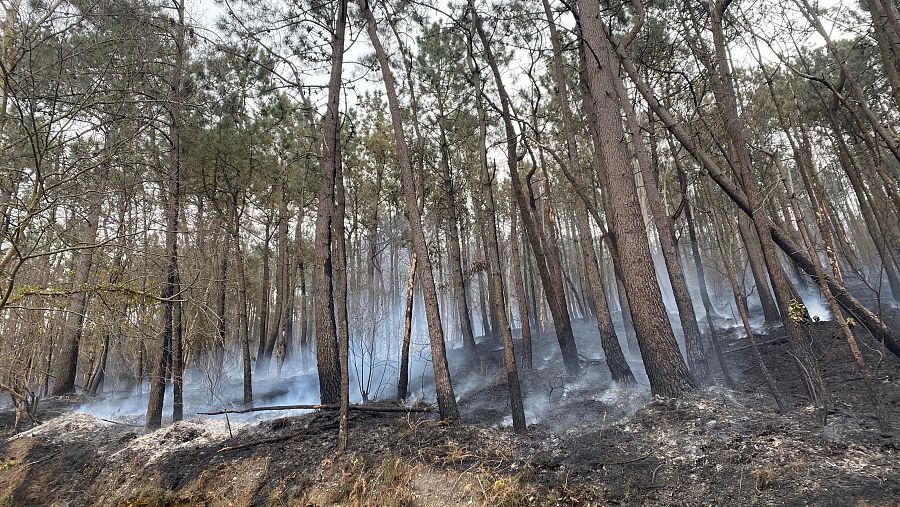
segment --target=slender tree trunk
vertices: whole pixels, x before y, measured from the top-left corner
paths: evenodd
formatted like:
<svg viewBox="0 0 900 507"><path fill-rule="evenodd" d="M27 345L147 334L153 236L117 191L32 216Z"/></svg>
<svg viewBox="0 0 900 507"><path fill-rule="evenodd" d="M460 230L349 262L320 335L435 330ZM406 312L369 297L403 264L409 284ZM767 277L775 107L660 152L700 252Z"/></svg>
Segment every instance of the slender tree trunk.
<svg viewBox="0 0 900 507"><path fill-rule="evenodd" d="M847 342L851 355L861 375L876 418L882 430L887 434L891 433L890 425L883 412L871 375L848 323L825 280L824 271L820 263L806 226L804 217L797 202L797 198L790 174L776 157L775 162L782 176L782 181L788 194L788 198L808 255L812 259L819 287L827 303L832 314Z"/></svg>
<svg viewBox="0 0 900 507"><path fill-rule="evenodd" d="M271 217L267 218L264 236L262 244L262 270L261 287L259 307L259 322L256 367L256 376L266 377L269 364L269 359L267 355L267 342L269 338L269 329L268 325L270 320L269 309L271 290L270 261L271 257L270 253L271 249L269 243L271 239Z"/></svg>
<svg viewBox="0 0 900 507"><path fill-rule="evenodd" d="M441 163L443 174L445 195L448 211L449 257L460 329L462 336L465 353L470 365L478 362L478 353L471 322L465 280L463 275L459 242L458 217L456 198L450 165L450 148L446 136L442 106L439 118L439 129L441 149Z"/></svg>
<svg viewBox="0 0 900 507"><path fill-rule="evenodd" d="M173 405L173 410L172 414L174 422L183 420L184 403L183 396L184 349L184 316L183 303L179 297L175 303L173 317L172 358ZM176 277L176 293L181 293L181 288L180 277Z"/></svg>
<svg viewBox="0 0 900 507"><path fill-rule="evenodd" d="M179 0L177 7L178 16L175 41L176 49L175 57L172 102L169 106L170 122L169 128L170 158L167 179L166 214L166 245L167 267L160 298L163 303L163 326L160 354L153 374L145 424L148 430L158 429L161 425L167 376L172 360L173 320L175 297L181 297L177 294L178 272L178 248L177 233L181 195L180 186L180 137L182 89L184 85L185 36L186 32L184 13L185 9L185 0Z"/></svg>
<svg viewBox="0 0 900 507"><path fill-rule="evenodd" d="M276 254L277 261L275 286L276 296L272 327L267 333L264 352L264 359L265 363L262 367L264 372L269 371L269 365L277 347L283 347L284 343L285 328L287 320L286 314L289 292L288 285L289 281L288 238L288 217L285 203L283 202L279 214L276 236L277 247Z"/></svg>
<svg viewBox="0 0 900 507"><path fill-rule="evenodd" d="M218 269L217 320L217 337L213 350L217 367L216 376L219 377L224 373L223 368L225 355L227 348L227 314L226 316L227 299L228 257L231 251L229 239L231 235L227 235L223 240Z"/></svg>
<svg viewBox="0 0 900 507"><path fill-rule="evenodd" d="M486 226L486 248L488 256L488 264L490 299L493 307L493 313L497 320L497 326L502 339L504 354L504 364L507 376L507 385L511 409L514 432L521 433L526 430L526 423L519 379L511 330L506 309L506 300L504 296L498 234L493 193L493 182L487 163L485 150L479 150L482 182L482 198L485 207L482 218Z"/></svg>
<svg viewBox="0 0 900 507"><path fill-rule="evenodd" d="M75 252L74 287L67 306L69 311L65 319L64 335L59 353L56 355L55 378L50 391L51 396L74 394L80 344L84 328L84 324L89 298L90 290L87 286L90 279L93 263L94 248L88 247ZM96 202L91 204L84 226L84 240L87 245L96 244L101 209L102 196L98 195Z"/></svg>
<svg viewBox="0 0 900 507"><path fill-rule="evenodd" d="M586 204L579 199L575 206L575 219L588 283L591 289L591 297L606 361L614 381L627 385L633 384L635 379L621 349L612 321L598 266L593 240L587 218ZM580 173L576 135L569 103L568 90L562 59L562 46L553 17L549 0L542 0L544 12L549 26L553 50L553 71L562 115L567 147L569 169Z"/></svg>
<svg viewBox="0 0 900 507"><path fill-rule="evenodd" d="M699 248L699 243L692 206L688 194L687 176L681 161L677 154L675 146L670 137L666 136L667 141L674 160L682 193L685 220L688 230L689 246L697 277L698 288L707 318L717 319L721 317L716 310L711 300L702 259Z"/></svg>
<svg viewBox="0 0 900 507"><path fill-rule="evenodd" d="M298 269L299 274L300 296L300 343L299 347L300 353L300 364L302 372L307 372L309 369L310 347L309 338L309 317L308 313L309 305L307 292L306 267L305 262L301 260Z"/></svg>
<svg viewBox="0 0 900 507"><path fill-rule="evenodd" d="M412 253L407 281L405 313L400 362L399 368L400 370L398 382L397 399L404 402L408 394L410 349L412 329L414 298L414 294L417 260L416 254Z"/></svg>
<svg viewBox="0 0 900 507"><path fill-rule="evenodd" d="M588 284L590 288L594 312L596 316L598 329L605 358L613 380L622 385L631 385L635 383L635 379L619 343L608 307L607 299L601 278L592 237L587 219L587 213L583 203L579 202L576 205L576 223L581 241L582 254L585 264Z"/></svg>
<svg viewBox="0 0 900 507"><path fill-rule="evenodd" d="M561 278L555 281L549 266L555 262L546 259L548 254L543 246L546 242L539 233L534 215L529 211L531 207L524 193L518 171L517 136L513 125L510 99L503 83L499 68L488 38L475 11L474 2L470 0L469 4L475 18L475 27L482 42L485 56L489 65L499 92L506 138L507 160L511 181L518 204L523 225L533 252L542 283L554 322L564 364L569 374L576 375L581 371L570 318L563 291ZM480 93L481 79L476 67L474 72L476 93ZM481 122L485 124L484 113L480 112ZM470 41L470 49L474 45L474 41ZM470 38L474 38L474 34L470 34ZM477 99L475 107L479 107Z"/></svg>
<svg viewBox="0 0 900 507"><path fill-rule="evenodd" d="M346 235L344 223L346 214L346 202L340 140L338 140L335 173L335 189L336 203L332 225L333 229L332 245L334 265L335 305L339 346L340 368L340 400L338 446L338 452L342 452L346 449L348 442L349 390L349 331L347 301L348 288Z"/></svg>
<svg viewBox="0 0 900 507"><path fill-rule="evenodd" d="M769 287L769 279L766 273L765 265L759 241L750 225L750 219L745 216L739 216L738 221L739 234L744 244L748 262L763 312L766 326L774 325L780 321L780 315Z"/></svg>
<svg viewBox="0 0 900 507"><path fill-rule="evenodd" d="M738 281L733 259L731 255L733 232L727 230L721 235L722 227L718 218L713 214L714 230L727 277L729 281L744 330L750 342L753 355L780 412L785 412L786 406L780 392L760 352L748 315L745 294Z"/></svg>
<svg viewBox="0 0 900 507"><path fill-rule="evenodd" d="M823 413L827 401L824 384L810 346L810 339L806 325L793 309L800 302L793 294L793 288L781 264L769 231L773 221L761 208L758 213L751 216L753 225L759 239L768 273L772 281L775 297L786 329L791 340L794 358L797 362L811 402ZM749 148L745 139L737 105L733 79L727 55L722 19L726 5L716 1L711 11L711 26L715 50L716 66L712 88L730 141L736 156L734 172L735 179L742 189L750 207L758 209L759 204L756 178L752 169Z"/></svg>
<svg viewBox="0 0 900 507"><path fill-rule="evenodd" d="M239 293L240 337L242 356L243 382L243 405L248 406L253 404L252 383L251 353L250 346L250 325L248 312L249 306L249 300L247 292L247 280L245 262L244 248L241 242L237 206L235 202L231 227L231 236L236 254L240 280Z"/></svg>
<svg viewBox="0 0 900 507"><path fill-rule="evenodd" d="M367 30L378 60L385 86L400 166L407 217L410 223L412 244L420 264L419 270L428 325L436 390L440 412L443 419L454 420L459 419L459 413L453 389L446 356L443 330L441 324L436 287L418 205L412 163L403 128L402 113L396 91L388 57L380 41L374 15L367 0L360 0L360 8L367 21Z"/></svg>
<svg viewBox="0 0 900 507"><path fill-rule="evenodd" d="M522 346L522 357L523 369L527 371L533 369L533 350L531 328L531 320L523 276L519 240L515 196L510 193L510 228L511 270L516 296Z"/></svg>

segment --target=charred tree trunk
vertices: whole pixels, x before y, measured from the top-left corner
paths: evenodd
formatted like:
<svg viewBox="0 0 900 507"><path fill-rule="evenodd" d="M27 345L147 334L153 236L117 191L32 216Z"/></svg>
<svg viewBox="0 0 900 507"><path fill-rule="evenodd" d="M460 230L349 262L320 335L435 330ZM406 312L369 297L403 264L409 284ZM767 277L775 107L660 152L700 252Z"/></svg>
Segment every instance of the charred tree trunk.
<svg viewBox="0 0 900 507"><path fill-rule="evenodd" d="M186 54L185 0L179 0L177 7L177 21L175 41L176 49L174 68L173 91L173 99L169 107L170 122L169 129L170 146L165 215L167 224L165 238L167 267L160 298L163 303L163 318L161 346L159 356L152 378L145 425L148 430L159 429L161 423L167 377L172 360L173 325L175 298L180 297L177 293L178 273L178 240L177 233L181 195L180 158L180 136L182 97L184 82L184 67Z"/></svg>
<svg viewBox="0 0 900 507"><path fill-rule="evenodd" d="M444 124L443 108L442 102L440 106L439 125L441 160L444 182L445 196L448 212L449 259L453 283L460 329L462 336L465 353L470 365L478 362L478 353L471 322L466 286L462 268L458 226L459 220L450 162L450 148L446 136Z"/></svg>
<svg viewBox="0 0 900 507"><path fill-rule="evenodd" d="M533 369L533 350L531 328L531 316L529 311L525 285L522 272L522 266L519 241L519 234L517 225L517 213L515 197L510 193L510 238L511 260L510 270L512 275L516 296L522 346L522 355L523 369L527 371Z"/></svg>
<svg viewBox="0 0 900 507"><path fill-rule="evenodd" d="M554 261L548 261L544 246L545 242L538 231L535 216L531 211L531 204L526 199L518 171L517 137L512 120L511 102L502 80L501 74L488 38L479 20L476 19L475 26L483 46L484 53L498 89L502 114L506 137L507 160L512 185L526 234L531 247L554 322L564 364L568 373L574 375L581 371L569 313L562 288L561 278L555 281L549 266ZM476 88L481 86L481 79L476 66L474 73L476 77L475 84ZM477 18L473 3L470 0L470 9ZM479 113L484 123L483 113ZM475 42L470 41L470 48Z"/></svg>
<svg viewBox="0 0 900 507"><path fill-rule="evenodd" d="M262 257L261 261L262 267L261 289L259 307L259 320L257 352L256 363L256 375L264 377L267 373L269 362L267 355L267 342L269 338L269 329L268 325L270 320L269 307L271 292L271 278L270 271L271 249L269 244L271 239L271 217L267 218L263 241L261 246L262 250Z"/></svg>
<svg viewBox="0 0 900 507"><path fill-rule="evenodd" d="M320 399L322 404L336 404L340 397L340 357L334 305L332 238L332 224L334 209L336 168L339 163L339 102L341 90L341 74L343 62L344 42L347 13L347 0L340 0L337 5L334 30L331 43L332 61L328 92L328 101L324 127L324 150L320 165L321 175L319 194L319 206L316 224L314 277L315 333L317 345L317 367L320 385Z"/></svg>
<svg viewBox="0 0 900 507"><path fill-rule="evenodd" d="M243 404L248 406L253 404L252 383L251 353L250 344L250 325L248 312L249 308L249 300L247 292L247 280L245 262L244 248L241 242L237 206L235 201L231 229L231 236L236 254L240 280L238 289L239 297L240 339L242 356L243 384Z"/></svg>
<svg viewBox="0 0 900 507"><path fill-rule="evenodd" d="M346 203L341 146L338 138L335 171L335 191L336 203L334 211L332 247L334 263L335 308L337 319L337 327L339 347L340 369L340 408L339 415L338 452L344 452L348 443L349 387L349 330L347 300L348 287L346 235L344 222L346 215Z"/></svg>
<svg viewBox="0 0 900 507"><path fill-rule="evenodd" d="M184 403L183 396L184 350L184 314L183 303L180 297L175 303L173 317L172 358L173 408L172 416L174 422L183 420ZM180 294L182 290L180 280L180 278L176 278L176 293Z"/></svg>
<svg viewBox="0 0 900 507"><path fill-rule="evenodd" d="M404 323L402 342L401 346L400 369L398 382L397 397L398 401L404 401L408 395L410 350L412 329L414 297L416 271L417 265L417 259L414 252L411 257L406 289L406 299Z"/></svg>

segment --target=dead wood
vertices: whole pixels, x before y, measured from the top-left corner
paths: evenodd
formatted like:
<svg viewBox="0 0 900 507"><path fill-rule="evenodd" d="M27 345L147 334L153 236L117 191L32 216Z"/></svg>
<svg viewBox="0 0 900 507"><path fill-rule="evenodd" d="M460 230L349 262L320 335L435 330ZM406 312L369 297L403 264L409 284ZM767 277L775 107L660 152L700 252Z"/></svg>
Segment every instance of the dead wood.
<svg viewBox="0 0 900 507"><path fill-rule="evenodd" d="M213 415L236 414L265 411L300 410L340 410L339 404L301 404L299 405L281 405L257 407L253 407L238 409L226 409L218 411L208 412L198 412L198 415ZM388 406L370 405L350 405L350 411L371 412L406 413L428 413L438 411L435 407L428 406L418 407Z"/></svg>

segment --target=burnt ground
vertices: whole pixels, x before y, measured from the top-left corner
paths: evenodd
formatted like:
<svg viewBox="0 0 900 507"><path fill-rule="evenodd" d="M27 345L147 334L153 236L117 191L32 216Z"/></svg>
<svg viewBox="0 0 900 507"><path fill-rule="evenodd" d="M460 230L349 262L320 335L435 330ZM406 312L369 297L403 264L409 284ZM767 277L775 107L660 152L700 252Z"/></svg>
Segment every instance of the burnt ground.
<svg viewBox="0 0 900 507"><path fill-rule="evenodd" d="M606 367L597 361L596 332L586 322L578 325L579 344L587 372L578 379L564 375L551 338L544 338L536 348L537 370L522 375L529 429L526 435L514 435L508 426L506 387L498 382L499 344L489 340L479 345L486 366L455 379L464 423L449 425L427 416L352 412L350 420L350 448L343 456L335 456L337 414L320 412L274 419L238 428L219 417L192 419L146 435L140 427L104 421L70 410L83 400L46 400L41 406L42 424L0 443L0 497L6 505L405 505L900 505L900 465L896 440L878 429L860 377L834 325L826 322L813 324L810 331L832 399L823 422L807 406L789 347L780 328L759 337L765 358L792 410L777 414L745 340L734 330L725 337L728 366L739 380L735 390L709 386L679 401L650 398L647 387L623 389L611 385ZM894 428L900 428L900 360L862 337L864 353L876 375L879 398ZM8 431L12 414L3 413L0 422Z"/></svg>

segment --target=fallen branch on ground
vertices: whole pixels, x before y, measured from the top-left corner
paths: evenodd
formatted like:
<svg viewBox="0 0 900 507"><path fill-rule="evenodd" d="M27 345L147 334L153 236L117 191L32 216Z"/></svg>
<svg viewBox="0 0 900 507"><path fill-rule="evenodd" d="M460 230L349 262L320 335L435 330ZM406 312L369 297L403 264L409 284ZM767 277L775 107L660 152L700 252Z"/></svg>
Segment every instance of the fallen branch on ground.
<svg viewBox="0 0 900 507"><path fill-rule="evenodd" d="M227 409L211 412L198 412L198 415L212 415L237 414L264 411L305 410L339 410L341 405L335 404L305 404L303 405L281 405L245 408L241 409ZM436 408L431 406L417 407L390 406L368 405L350 405L348 409L352 411L371 412L412 413L424 413L435 412Z"/></svg>
<svg viewBox="0 0 900 507"><path fill-rule="evenodd" d="M777 338L759 343L757 343L757 346L762 346L775 343L782 342L782 341L786 342L787 340L783 337L777 337ZM723 353L727 354L736 352L750 348L754 345L751 344L746 345L729 350L724 350Z"/></svg>

